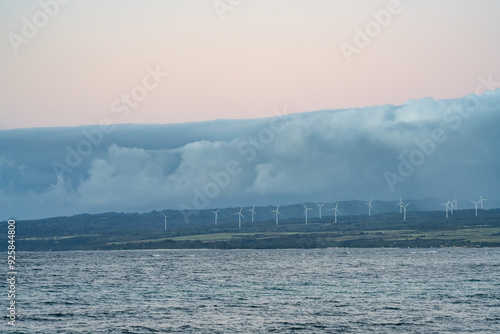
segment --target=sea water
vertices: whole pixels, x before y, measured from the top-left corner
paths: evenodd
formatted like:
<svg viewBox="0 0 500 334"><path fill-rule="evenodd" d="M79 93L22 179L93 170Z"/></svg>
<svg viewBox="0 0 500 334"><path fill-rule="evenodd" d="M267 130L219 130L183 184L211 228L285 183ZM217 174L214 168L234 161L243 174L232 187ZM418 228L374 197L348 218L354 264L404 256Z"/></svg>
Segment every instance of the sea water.
<svg viewBox="0 0 500 334"><path fill-rule="evenodd" d="M484 249L441 248L437 249L364 249L258 250L162 250L138 251L17 252L16 310L18 318L15 327L9 326L5 302L0 332L5 333L496 333L500 332L500 249ZM8 291L7 282L2 282L0 289L5 296Z"/></svg>

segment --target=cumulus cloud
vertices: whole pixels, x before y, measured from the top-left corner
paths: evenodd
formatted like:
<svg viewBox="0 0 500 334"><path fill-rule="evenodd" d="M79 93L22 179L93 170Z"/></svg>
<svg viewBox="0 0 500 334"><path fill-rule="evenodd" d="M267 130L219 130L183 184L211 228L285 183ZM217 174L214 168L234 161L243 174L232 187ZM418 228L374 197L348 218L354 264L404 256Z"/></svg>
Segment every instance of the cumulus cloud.
<svg viewBox="0 0 500 334"><path fill-rule="evenodd" d="M106 130L98 126L10 130L0 131L0 210L2 219L15 217L19 219L111 211L130 212L169 209L202 209L219 207L278 204L317 201L333 201L372 198L386 200L399 198L458 197L468 201L479 193L495 200L500 183L500 133L497 128L500 123L500 89L459 99L437 101L431 98L408 102L401 106L388 105L346 110L326 110L253 120L223 120L199 123L160 125L116 125Z"/></svg>

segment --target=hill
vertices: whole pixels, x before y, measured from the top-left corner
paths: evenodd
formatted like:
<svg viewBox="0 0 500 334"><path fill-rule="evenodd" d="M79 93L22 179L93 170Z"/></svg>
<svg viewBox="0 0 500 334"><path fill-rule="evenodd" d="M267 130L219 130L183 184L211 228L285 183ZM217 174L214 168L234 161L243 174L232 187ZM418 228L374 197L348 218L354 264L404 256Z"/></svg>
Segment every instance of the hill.
<svg viewBox="0 0 500 334"><path fill-rule="evenodd" d="M178 218L168 222L167 231L164 230L164 216L158 212L139 214L112 213L93 215L84 214L80 215L39 220L16 221L16 247L17 251L143 249L174 248L286 248L345 247L441 247L445 246L468 247L500 247L500 209L490 210L479 210L477 218L473 210L458 210L447 219L442 211L409 211L405 222L400 212L375 213L371 215L343 215L338 217L338 222L334 224L330 215L320 218L312 216L306 225L297 205L279 209L285 213L276 227L274 216L268 215L252 223L247 218L239 229L234 209L221 210L218 225L214 227L214 217L206 212L198 212L189 223ZM1 240L6 244L7 230L7 223L1 223Z"/></svg>

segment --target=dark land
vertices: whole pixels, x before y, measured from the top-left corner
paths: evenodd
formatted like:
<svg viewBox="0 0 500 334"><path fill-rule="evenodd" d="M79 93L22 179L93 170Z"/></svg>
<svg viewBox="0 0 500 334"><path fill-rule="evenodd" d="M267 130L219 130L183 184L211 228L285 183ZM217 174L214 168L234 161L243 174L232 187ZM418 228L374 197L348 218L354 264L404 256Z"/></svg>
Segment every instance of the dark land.
<svg viewBox="0 0 500 334"><path fill-rule="evenodd" d="M273 218L251 223L248 216L242 223L242 228L238 228L237 216L229 215L219 221L218 226L214 226L214 218L209 212L198 218L198 223L186 223L181 216L168 218L167 232L164 228L164 218L161 212L154 212L142 214L130 213L83 214L70 217L62 217L38 220L16 221L16 251L110 250L133 249L264 249L289 248L366 247L500 247L500 209L479 210L477 218L473 210L460 210L446 218L443 211L408 211L407 222L403 221L403 216L397 212L375 214L370 217L366 215L338 216L338 222L334 224L332 216L311 218L306 226L303 218L282 218L277 227ZM2 243L7 244L7 222L3 222L1 226L0 239Z"/></svg>

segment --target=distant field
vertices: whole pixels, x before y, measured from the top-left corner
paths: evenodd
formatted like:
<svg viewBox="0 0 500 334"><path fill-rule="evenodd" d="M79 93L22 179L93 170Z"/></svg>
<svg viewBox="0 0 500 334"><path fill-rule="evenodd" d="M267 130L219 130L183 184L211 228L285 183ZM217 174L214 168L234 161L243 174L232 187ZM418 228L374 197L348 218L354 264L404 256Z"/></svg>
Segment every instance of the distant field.
<svg viewBox="0 0 500 334"><path fill-rule="evenodd" d="M167 238L169 237L160 238L156 238L136 240L117 242L112 242L106 243L111 245L116 244L140 243L155 242L159 242L167 240L178 241L221 241L246 237L261 238L278 237L282 235L305 234L300 232L264 232L260 233L240 232L241 233L236 232L232 233L217 233L197 234L175 237Z"/></svg>
<svg viewBox="0 0 500 334"><path fill-rule="evenodd" d="M96 234L92 234L90 235L71 235L63 236L43 237L34 237L22 238L18 238L18 240L25 241L39 241L44 240L42 241L58 240L62 240L76 238L94 237L98 237L101 235Z"/></svg>
<svg viewBox="0 0 500 334"><path fill-rule="evenodd" d="M72 217L46 222L19 222L16 248L32 251L44 250L139 249L189 249L212 248L224 249L267 248L380 247L500 247L500 210L488 210L476 219L471 219L470 212L462 212L449 219L444 218L442 212L425 212L413 213L413 219L404 223L398 214L382 214L371 217L363 216L344 217L344 220L335 225L330 222L314 222L307 225L300 221L291 219L277 226L272 222L239 228L234 226L190 226L179 229L172 228L167 232L162 229L140 228L146 226L139 220L123 221L127 216L120 216L114 220L110 218L97 223L86 217ZM0 234L0 239L6 238L7 232Z"/></svg>
<svg viewBox="0 0 500 334"><path fill-rule="evenodd" d="M226 240L230 239L246 237L261 238L278 237L282 235L307 234L303 232L272 232L252 233L245 232L241 233L221 233L201 234L185 236L177 237L171 239L177 241L183 241L188 240L193 241L198 240L203 241Z"/></svg>
<svg viewBox="0 0 500 334"><path fill-rule="evenodd" d="M322 235L333 241L338 242L349 240L378 239L382 239L388 241L399 241L419 239L438 239L449 240L464 239L473 242L495 242L500 240L500 228L469 228L465 229L440 231L427 231L425 232L413 230L388 230L366 231L346 233L342 236L334 237L331 236L332 232L267 232L253 233L247 232L195 234L170 238L149 239L130 241L120 243L133 243L154 242L167 240L178 241L200 241L204 242L217 241L224 241L233 239L250 238L255 239L276 238L281 236L300 235L312 235L321 237ZM110 244L120 244L118 242Z"/></svg>

